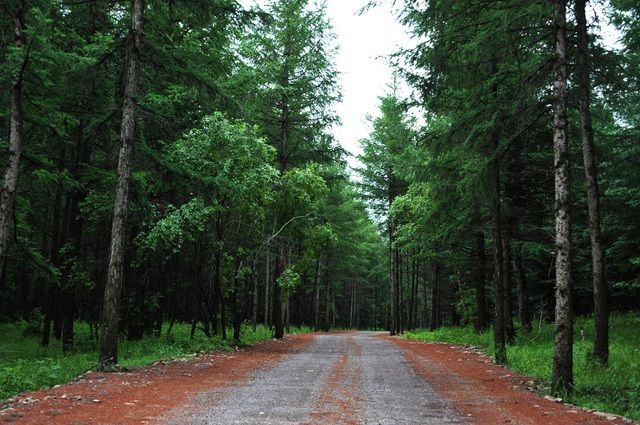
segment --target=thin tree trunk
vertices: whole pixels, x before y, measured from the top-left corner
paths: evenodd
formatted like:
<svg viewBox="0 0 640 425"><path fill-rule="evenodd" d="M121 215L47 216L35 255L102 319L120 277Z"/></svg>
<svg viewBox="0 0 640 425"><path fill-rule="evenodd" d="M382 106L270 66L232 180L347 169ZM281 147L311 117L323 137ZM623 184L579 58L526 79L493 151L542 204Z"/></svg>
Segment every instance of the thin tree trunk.
<svg viewBox="0 0 640 425"><path fill-rule="evenodd" d="M396 310L396 281L397 277L396 266L397 268L395 251L393 247L394 229L392 218L389 218L389 244L388 248L389 262L389 303L390 307L389 311L390 315L390 322L389 331L391 336L396 335L397 331Z"/></svg>
<svg viewBox="0 0 640 425"><path fill-rule="evenodd" d="M314 307L313 320L313 330L317 332L319 325L320 298L320 256L316 261L314 280L314 298L313 303Z"/></svg>
<svg viewBox="0 0 640 425"><path fill-rule="evenodd" d="M473 219L475 227L474 236L475 245L474 256L473 275L475 291L476 319L474 323L476 332L484 331L488 328L486 307L485 284L485 237L481 221L479 207L474 204L473 215Z"/></svg>
<svg viewBox="0 0 640 425"><path fill-rule="evenodd" d="M402 333L402 311L401 307L402 291L402 266L400 254L398 249L395 249L395 267L396 271L395 284L395 313L396 333L398 334Z"/></svg>
<svg viewBox="0 0 640 425"><path fill-rule="evenodd" d="M13 215L14 203L18 182L19 168L23 143L22 124L23 72L28 58L24 57L21 69L11 85L10 94L10 105L11 109L9 143L2 187L0 194L0 283L4 280L6 256L8 252L9 232L9 225ZM24 20L25 6L24 1L20 1L18 10L13 14L14 30L14 46L21 51L24 47Z"/></svg>
<svg viewBox="0 0 640 425"><path fill-rule="evenodd" d="M259 292L258 275L258 266L257 255L252 268L253 287L252 314L252 327L254 332L255 332L257 325L259 299L259 295L258 290Z"/></svg>
<svg viewBox="0 0 640 425"><path fill-rule="evenodd" d="M511 233L511 239L520 242L520 235L519 224L521 212L523 208L521 173L524 166L522 163L522 153L524 149L524 139L521 142L511 147L508 153L507 170L507 177L505 187L506 195L508 202L508 209L507 220L504 226L509 226ZM530 316L526 280L522 257L522 248L520 244L512 244L511 263L507 266L512 269L517 285L517 291L518 309L521 328L524 332L531 332L531 320Z"/></svg>
<svg viewBox="0 0 640 425"><path fill-rule="evenodd" d="M494 335L495 355L496 363L501 364L506 363L506 351L504 310L503 273L503 255L500 199L500 165L497 160L493 160L491 164L491 199L492 219L493 241L494 267L494 305L495 309L494 316ZM493 153L497 148L497 139L492 141Z"/></svg>
<svg viewBox="0 0 640 425"><path fill-rule="evenodd" d="M264 315L264 323L267 327L271 327L270 312L271 312L270 305L271 278L271 273L270 269L271 257L269 252L267 252L266 259L265 282L265 291L264 308L265 306Z"/></svg>
<svg viewBox="0 0 640 425"><path fill-rule="evenodd" d="M507 360L506 352L505 329L504 294L503 279L503 258L501 204L501 192L500 163L499 159L495 157L499 146L499 130L496 128L491 136L490 145L492 158L490 165L491 203L493 235L494 271L494 333L495 359L498 364L504 364ZM492 74L496 76L498 68L497 59L494 57L492 61ZM495 83L492 89L494 100L497 96L497 87Z"/></svg>
<svg viewBox="0 0 640 425"><path fill-rule="evenodd" d="M505 210L505 218L502 228L503 260L503 281L504 301L505 335L508 343L513 343L515 340L515 332L513 320L512 293L512 285L511 262L512 256L510 227L508 225L510 218L510 207L508 204ZM510 202L507 199L507 204Z"/></svg>
<svg viewBox="0 0 640 425"><path fill-rule="evenodd" d="M279 283L274 278L273 287L273 314L274 336L277 339L282 339L284 335L283 314L281 294L281 289ZM283 241L278 241L278 254L276 260L275 276L280 276L284 271L286 267L285 260L286 262L286 255Z"/></svg>
<svg viewBox="0 0 640 425"><path fill-rule="evenodd" d="M519 319L521 323L522 329L525 332L531 332L531 317L529 307L528 291L527 287L526 278L523 265L521 249L517 249L514 254L512 261L514 274L517 282Z"/></svg>
<svg viewBox="0 0 640 425"><path fill-rule="evenodd" d="M323 322L321 326L322 330L326 331L328 332L331 326L330 319L331 304L330 289L330 274L329 268L331 260L331 255L328 253L325 259L324 277L323 275L324 285L325 313Z"/></svg>
<svg viewBox="0 0 640 425"><path fill-rule="evenodd" d="M438 315L438 309L439 287L438 283L439 265L437 259L434 259L432 269L432 281L431 302L430 321L429 326L431 330L435 330L439 326Z"/></svg>
<svg viewBox="0 0 640 425"><path fill-rule="evenodd" d="M114 370L118 360L118 353L117 349L118 339L120 301L123 276L123 267L126 241L125 232L128 208L129 188L132 170L132 149L135 137L136 119L136 96L138 88L140 46L143 35L142 31L144 8L144 0L131 0L131 25L128 38L126 79L121 130L121 145L118 164L118 175L111 236L111 244L107 280L105 287L101 325L102 334L100 339L98 370L106 371Z"/></svg>
<svg viewBox="0 0 640 425"><path fill-rule="evenodd" d="M594 142L594 136L591 119L590 104L591 91L590 82L590 67L588 37L585 9L586 0L575 0L575 13L578 33L577 62L576 70L580 94L580 100L579 105L581 121L581 135L585 173L587 185L587 202L589 214L589 227L591 243L593 289L594 296L595 328L593 354L596 359L604 365L608 363L609 342L608 344L609 320L608 293L604 270L604 256L601 239L599 190Z"/></svg>
<svg viewBox="0 0 640 425"><path fill-rule="evenodd" d="M570 170L567 131L567 114L566 110L567 88L567 79L566 0L554 0L554 7L555 56L554 73L555 78L553 86L554 96L554 116L553 120L554 132L555 203L555 241L556 275L555 294L556 298L555 313L555 339L552 374L552 392L571 391L573 384L572 358L573 352L573 322L571 301L572 295L571 247Z"/></svg>

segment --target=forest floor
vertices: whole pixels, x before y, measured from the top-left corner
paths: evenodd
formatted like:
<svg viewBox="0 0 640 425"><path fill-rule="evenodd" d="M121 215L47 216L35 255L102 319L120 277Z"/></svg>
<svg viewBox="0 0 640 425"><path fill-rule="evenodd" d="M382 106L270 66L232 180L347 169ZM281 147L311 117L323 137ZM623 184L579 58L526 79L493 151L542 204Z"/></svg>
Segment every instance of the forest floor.
<svg viewBox="0 0 640 425"><path fill-rule="evenodd" d="M231 424L436 424L459 423L493 424L500 423L525 424L619 424L627 422L620 417L581 409L539 395L528 390L529 379L492 364L487 356L462 346L411 341L370 332L340 332L340 333L290 335L282 341L266 341L234 352L205 354L189 359L162 362L119 373L88 373L73 382L48 390L22 393L0 407L0 423L31 424Z"/></svg>

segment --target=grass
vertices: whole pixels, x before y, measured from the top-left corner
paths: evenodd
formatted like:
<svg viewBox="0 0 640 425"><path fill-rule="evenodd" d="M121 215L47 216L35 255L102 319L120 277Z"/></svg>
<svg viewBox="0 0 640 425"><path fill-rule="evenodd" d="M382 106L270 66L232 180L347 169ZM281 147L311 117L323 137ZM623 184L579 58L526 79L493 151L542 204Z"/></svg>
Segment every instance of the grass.
<svg viewBox="0 0 640 425"><path fill-rule="evenodd" d="M618 414L640 421L640 314L612 314L610 322L610 354L609 367L602 367L591 359L592 341L594 330L594 322L592 318L581 317L576 320L574 326L574 392L563 397L567 402L584 407ZM553 324L543 324L531 333L518 336L515 343L507 347L508 368L532 377L548 386L551 373L553 348ZM407 339L476 345L490 355L494 354L492 331L475 334L472 327L458 328L447 327L432 331L420 330L404 334ZM581 336L581 329L584 333L584 341Z"/></svg>
<svg viewBox="0 0 640 425"><path fill-rule="evenodd" d="M53 339L49 348L40 347L40 336L24 336L26 324L22 323L12 323L0 325L0 401L24 391L48 388L58 384L66 383L90 369L95 368L98 355L96 342L87 325L79 322L75 327L75 351L67 354L62 352L60 342ZM119 364L125 367L134 367L151 363L156 361L183 357L199 352L223 351L231 349L231 340L223 341L220 336L208 338L201 332L197 332L195 338L190 338L190 324L175 324L168 338L164 329L162 337L147 337L139 341L122 341L119 346ZM272 337L271 331L264 326L258 326L255 332L248 326L243 325L241 345L249 345ZM309 332L308 328L291 328L292 333ZM233 335L229 329L228 336Z"/></svg>

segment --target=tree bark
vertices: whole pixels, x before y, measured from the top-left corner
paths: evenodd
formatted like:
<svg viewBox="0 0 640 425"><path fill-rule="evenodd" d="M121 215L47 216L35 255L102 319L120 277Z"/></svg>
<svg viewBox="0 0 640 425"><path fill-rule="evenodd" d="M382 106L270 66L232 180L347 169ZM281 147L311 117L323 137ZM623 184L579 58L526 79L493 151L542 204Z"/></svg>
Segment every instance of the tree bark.
<svg viewBox="0 0 640 425"><path fill-rule="evenodd" d="M270 269L271 257L268 251L266 257L265 282L265 297L264 304L265 308L264 313L264 322L267 327L271 326L271 318L270 314L271 310L270 305L271 279L271 273Z"/></svg>
<svg viewBox="0 0 640 425"><path fill-rule="evenodd" d="M136 121L136 96L138 88L138 84L140 61L140 47L143 34L142 30L144 9L144 0L131 0L131 26L129 31L127 53L127 66L121 129L121 145L118 164L118 176L111 236L109 263L104 295L101 325L102 333L100 343L98 369L104 371L114 370L118 360L117 342L118 344L119 314L126 240L125 233L128 208L129 189L132 170L132 149L135 137Z"/></svg>
<svg viewBox="0 0 640 425"><path fill-rule="evenodd" d="M258 289L259 291L258 276L258 260L256 255L252 269L253 288L252 299L252 327L255 332L257 325L258 310L259 300L259 296Z"/></svg>
<svg viewBox="0 0 640 425"><path fill-rule="evenodd" d="M511 218L510 215L511 214L509 200L507 200L507 205L505 209L505 214L506 218L502 227L503 261L503 280L504 302L505 336L508 343L513 343L515 340L515 332L513 320L512 291L512 283L511 262L512 258L511 237L510 228L508 224Z"/></svg>
<svg viewBox="0 0 640 425"><path fill-rule="evenodd" d="M273 315L274 337L277 339L282 339L284 335L283 312L281 294L281 289L277 279L274 279L273 286ZM286 267L285 260L286 262L286 255L283 241L278 241L278 254L276 260L275 276L281 276Z"/></svg>
<svg viewBox="0 0 640 425"><path fill-rule="evenodd" d="M526 277L523 264L521 250L519 249L514 253L514 257L512 260L513 269L517 284L517 289L519 317L523 332L531 332L531 315L529 305L528 291L527 286Z"/></svg>
<svg viewBox="0 0 640 425"><path fill-rule="evenodd" d="M571 391L573 384L572 358L573 348L572 288L571 253L571 223L570 170L567 134L567 114L566 110L567 92L567 79L566 0L554 0L555 57L553 90L554 94L554 114L553 119L554 137L555 201L555 243L556 273L555 294L556 298L555 313L555 338L552 373L552 392Z"/></svg>
<svg viewBox="0 0 640 425"><path fill-rule="evenodd" d="M389 244L388 248L389 262L389 290L390 310L389 308L390 317L389 332L391 336L396 335L398 329L398 325L396 319L397 310L396 305L396 286L397 275L396 270L397 266L396 261L397 260L393 246L394 228L392 219L389 217Z"/></svg>
<svg viewBox="0 0 640 425"><path fill-rule="evenodd" d="M585 174L587 185L587 202L589 214L589 227L591 243L593 289L595 317L595 329L593 353L594 358L604 365L608 364L608 341L609 321L608 290L604 270L604 256L601 239L599 190L593 132L590 108L591 89L590 84L590 69L588 33L585 12L586 0L575 0L575 11L578 35L577 58L577 65L576 70L580 95L579 107L581 122L581 136Z"/></svg>
<svg viewBox="0 0 640 425"><path fill-rule="evenodd" d="M320 296L320 257L316 261L314 279L313 306L314 310L313 315L313 327L314 331L317 331L319 326Z"/></svg>
<svg viewBox="0 0 640 425"><path fill-rule="evenodd" d="M508 153L507 167L507 175L505 187L508 209L507 219L504 225L509 227L512 240L520 242L520 232L519 227L520 217L523 207L521 173L524 166L522 163L522 156L525 140L511 147ZM518 310L521 327L524 332L531 332L531 322L525 272L522 259L522 248L520 244L511 244L511 259L510 264L504 266L511 269L517 285L517 294Z"/></svg>
<svg viewBox="0 0 640 425"><path fill-rule="evenodd" d="M494 128L490 137L491 160L490 167L491 205L492 218L494 265L494 333L495 359L498 364L504 364L507 360L505 340L505 321L503 277L504 273L503 262L503 257L501 203L501 189L500 166L499 158L496 157L499 146L499 130ZM498 66L497 60L494 56L492 60L492 75L497 74ZM492 90L494 101L497 97L497 87L494 83Z"/></svg>
<svg viewBox="0 0 640 425"><path fill-rule="evenodd" d="M25 55L22 67L12 83L10 91L10 126L9 143L2 187L0 194L0 283L4 278L6 256L8 252L9 232L9 225L13 215L14 203L18 182L19 168L23 143L22 123L23 73L27 59ZM24 1L20 1L18 10L13 14L14 30L14 46L19 50L24 50L24 20L25 6Z"/></svg>
<svg viewBox="0 0 640 425"><path fill-rule="evenodd" d="M491 199L493 242L494 266L494 337L495 353L496 363L501 364L506 363L505 318L504 307L503 262L502 227L501 218L500 195L500 163L496 160L492 160L491 165ZM492 142L492 152L495 152L498 147L497 137Z"/></svg>
<svg viewBox="0 0 640 425"><path fill-rule="evenodd" d="M328 253L325 259L325 265L323 278L324 282L324 288L325 310L324 319L321 325L321 329L325 331L329 331L331 326L330 317L331 308L330 279L330 272L329 268L331 261L331 255L332 254Z"/></svg>
<svg viewBox="0 0 640 425"><path fill-rule="evenodd" d="M429 326L431 330L435 330L439 326L438 313L438 306L439 290L438 283L439 265L437 259L434 259L432 269L432 283L431 302L430 321Z"/></svg>
<svg viewBox="0 0 640 425"><path fill-rule="evenodd" d="M473 275L474 273L475 293L476 314L475 327L475 331L480 332L485 330L488 328L486 307L485 284L485 238L484 233L480 227L474 233L475 245ZM480 225L479 213L478 211L476 221L476 226Z"/></svg>

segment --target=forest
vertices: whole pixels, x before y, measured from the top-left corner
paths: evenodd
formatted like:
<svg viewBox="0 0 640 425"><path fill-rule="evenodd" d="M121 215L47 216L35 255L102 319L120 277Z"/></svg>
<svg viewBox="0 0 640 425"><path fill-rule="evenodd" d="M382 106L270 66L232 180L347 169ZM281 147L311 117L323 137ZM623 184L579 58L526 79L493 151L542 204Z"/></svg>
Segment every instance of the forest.
<svg viewBox="0 0 640 425"><path fill-rule="evenodd" d="M348 166L349 153L333 136L341 118L333 110L341 95L335 58L338 47L323 3L306 0L275 0L247 9L234 0L3 0L0 6L0 136L3 177L0 199L0 323L23 325L42 347L55 346L70 354L78 351L78 329L87 332L96 355L92 365L103 371L116 370L119 346L128 341L162 339L175 327L187 326L189 335L241 342L242 334L263 326L278 340L293 327L313 330L348 329L388 330L393 336L420 329L473 326L475 333L490 331L496 363L508 363L508 347L550 322L554 328L551 386L556 393L573 389L574 340L588 339L591 359L604 367L619 360L609 350L610 315L628 314L636 325L640 303L640 13L637 0L396 1L397 16L416 42L389 58L409 94L394 85L379 96L379 112L369 119L371 134L362 141L357 168ZM579 317L593 318L593 333L573 325ZM378 6L372 0L360 13Z"/></svg>

